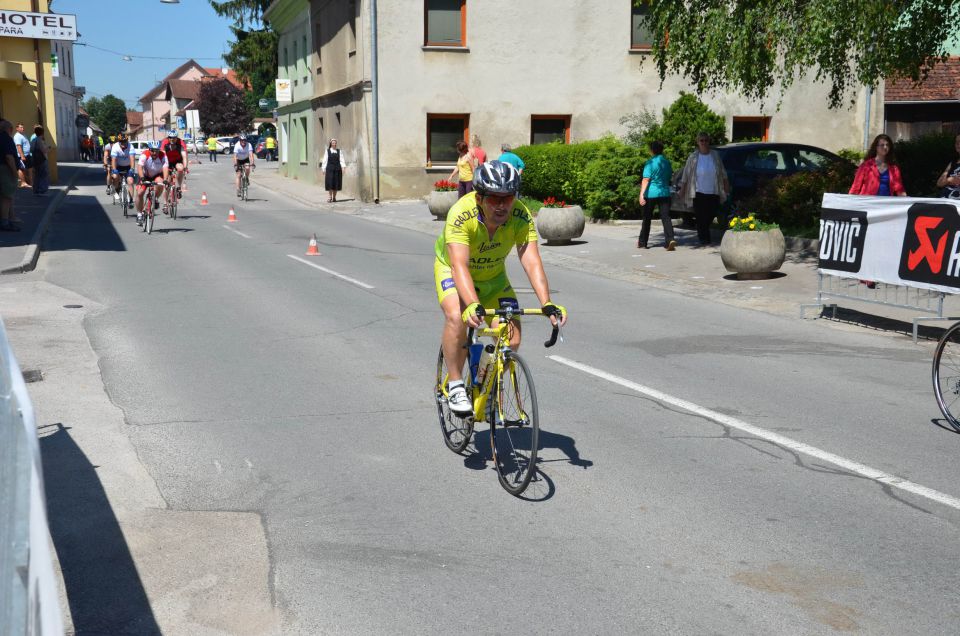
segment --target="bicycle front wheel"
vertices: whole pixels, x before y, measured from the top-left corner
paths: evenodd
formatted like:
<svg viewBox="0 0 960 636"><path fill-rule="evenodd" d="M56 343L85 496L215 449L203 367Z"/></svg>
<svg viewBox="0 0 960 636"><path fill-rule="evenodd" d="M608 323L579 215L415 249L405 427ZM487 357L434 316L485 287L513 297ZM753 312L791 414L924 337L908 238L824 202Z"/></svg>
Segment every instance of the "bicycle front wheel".
<svg viewBox="0 0 960 636"><path fill-rule="evenodd" d="M144 220L146 234L151 234L154 226L155 215L152 209L147 215Z"/></svg>
<svg viewBox="0 0 960 636"><path fill-rule="evenodd" d="M491 447L494 463L501 486L517 497L526 489L537 468L537 455L539 439L539 427L537 397L531 373L525 362L516 352L505 352L503 375L493 385L490 403L490 417Z"/></svg>
<svg viewBox="0 0 960 636"><path fill-rule="evenodd" d="M447 392L448 373L441 346L438 358L435 385L435 397L440 424L445 444L455 453L462 453L469 443L473 432L473 416L461 417L457 415L449 408ZM468 383L467 388L469 397L471 391ZM468 376L464 376L465 381L469 380Z"/></svg>
<svg viewBox="0 0 960 636"><path fill-rule="evenodd" d="M949 328L940 339L935 350L932 368L932 378L934 391L938 405L942 413L949 423L956 428L960 429L960 323L956 323Z"/></svg>

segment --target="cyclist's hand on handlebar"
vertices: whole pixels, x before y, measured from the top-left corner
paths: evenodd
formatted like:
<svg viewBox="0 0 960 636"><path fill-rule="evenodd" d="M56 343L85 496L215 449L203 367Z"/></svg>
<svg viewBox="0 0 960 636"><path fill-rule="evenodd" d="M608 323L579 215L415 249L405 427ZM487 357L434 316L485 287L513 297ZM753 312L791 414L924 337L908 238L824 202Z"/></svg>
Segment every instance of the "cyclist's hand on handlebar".
<svg viewBox="0 0 960 636"><path fill-rule="evenodd" d="M559 325L563 326L567 319L567 311L565 307L556 304L552 302L547 302L542 306L541 310L543 314L550 317L551 324L557 325L559 316Z"/></svg>
<svg viewBox="0 0 960 636"><path fill-rule="evenodd" d="M462 314L463 322L472 328L477 328L482 324L485 313L484 309L480 304L475 302L468 305Z"/></svg>

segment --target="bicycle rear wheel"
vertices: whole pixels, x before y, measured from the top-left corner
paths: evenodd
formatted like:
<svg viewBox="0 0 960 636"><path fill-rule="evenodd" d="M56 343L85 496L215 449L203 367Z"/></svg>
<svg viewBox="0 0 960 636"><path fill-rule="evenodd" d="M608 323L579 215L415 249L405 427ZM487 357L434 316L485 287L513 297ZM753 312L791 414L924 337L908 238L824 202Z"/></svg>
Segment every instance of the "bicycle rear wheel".
<svg viewBox="0 0 960 636"><path fill-rule="evenodd" d="M445 443L452 451L459 454L466 448L471 439L473 431L473 419L472 414L467 417L461 417L455 414L449 407L447 399L447 389L448 373L441 346L437 364L437 372L435 382L435 396L439 420ZM469 373L464 376L468 397L472 394Z"/></svg>
<svg viewBox="0 0 960 636"><path fill-rule="evenodd" d="M490 418L491 446L494 463L501 486L517 497L526 489L537 469L537 455L539 439L539 427L537 397L531 373L525 362L516 352L506 352L502 377L494 383L490 403Z"/></svg>
<svg viewBox="0 0 960 636"><path fill-rule="evenodd" d="M960 429L960 321L945 331L938 343L933 357L932 374L933 386L937 403L943 415L954 428Z"/></svg>

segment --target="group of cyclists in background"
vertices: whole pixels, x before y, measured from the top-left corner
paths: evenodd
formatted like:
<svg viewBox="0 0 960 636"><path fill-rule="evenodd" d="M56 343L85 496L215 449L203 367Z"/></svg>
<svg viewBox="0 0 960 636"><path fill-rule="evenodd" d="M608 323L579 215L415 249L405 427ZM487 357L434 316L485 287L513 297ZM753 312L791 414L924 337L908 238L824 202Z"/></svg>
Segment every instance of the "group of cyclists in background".
<svg viewBox="0 0 960 636"><path fill-rule="evenodd" d="M144 195L151 183L155 189L154 203L157 209L163 201L163 213L167 214L174 196L178 202L182 195L183 185L189 170L188 148L176 130L171 130L158 146L146 149L137 156L133 151L129 140L124 133L112 136L104 147L103 164L106 175L107 195L120 199L121 188L125 185L137 212L137 224L142 225L144 221ZM245 134L241 134L232 151L236 175L235 184L238 196L240 196L241 173L249 180L250 170L255 167L255 154Z"/></svg>

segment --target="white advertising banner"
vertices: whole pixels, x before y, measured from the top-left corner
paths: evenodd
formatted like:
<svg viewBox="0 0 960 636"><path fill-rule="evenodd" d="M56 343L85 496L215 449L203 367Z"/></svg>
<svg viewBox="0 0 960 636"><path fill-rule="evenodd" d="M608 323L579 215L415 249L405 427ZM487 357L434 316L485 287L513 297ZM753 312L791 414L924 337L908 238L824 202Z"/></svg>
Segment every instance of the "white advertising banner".
<svg viewBox="0 0 960 636"><path fill-rule="evenodd" d="M21 38L76 41L77 37L76 16L69 14L37 13L5 9L0 9L0 37L17 37Z"/></svg>
<svg viewBox="0 0 960 636"><path fill-rule="evenodd" d="M820 225L819 256L819 271L825 274L960 294L960 201L949 199L846 195L826 193L823 197Z"/></svg>
<svg viewBox="0 0 960 636"><path fill-rule="evenodd" d="M292 92L291 81L288 79L275 79L276 99L280 104L289 103L292 101Z"/></svg>

